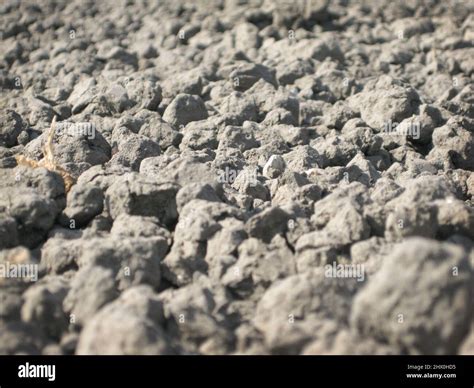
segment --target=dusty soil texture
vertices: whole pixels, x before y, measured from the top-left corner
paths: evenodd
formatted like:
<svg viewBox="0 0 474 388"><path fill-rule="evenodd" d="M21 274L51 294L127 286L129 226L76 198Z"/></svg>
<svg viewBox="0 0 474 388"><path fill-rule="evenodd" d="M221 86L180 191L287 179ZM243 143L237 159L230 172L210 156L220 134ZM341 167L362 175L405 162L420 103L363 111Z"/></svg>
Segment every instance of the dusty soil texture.
<svg viewBox="0 0 474 388"><path fill-rule="evenodd" d="M474 214L474 8L469 1L241 0L161 1L3 1L0 5L0 338L0 354L472 354L474 350L473 312Z"/></svg>

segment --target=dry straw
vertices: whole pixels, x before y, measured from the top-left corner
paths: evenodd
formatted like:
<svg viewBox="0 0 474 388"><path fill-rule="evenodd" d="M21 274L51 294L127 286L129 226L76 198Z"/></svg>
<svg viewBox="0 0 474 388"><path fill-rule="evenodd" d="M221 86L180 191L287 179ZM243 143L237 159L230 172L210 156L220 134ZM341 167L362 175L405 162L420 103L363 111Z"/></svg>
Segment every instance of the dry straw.
<svg viewBox="0 0 474 388"><path fill-rule="evenodd" d="M56 116L54 116L50 127L47 139L43 148L43 158L39 161L34 160L28 158L23 155L16 155L15 157L18 165L22 165L27 166L33 168L38 168L42 167L54 172L60 175L63 179L66 193L71 189L75 182L74 178L62 167L56 163L54 155L54 151L53 142L54 136L56 129Z"/></svg>

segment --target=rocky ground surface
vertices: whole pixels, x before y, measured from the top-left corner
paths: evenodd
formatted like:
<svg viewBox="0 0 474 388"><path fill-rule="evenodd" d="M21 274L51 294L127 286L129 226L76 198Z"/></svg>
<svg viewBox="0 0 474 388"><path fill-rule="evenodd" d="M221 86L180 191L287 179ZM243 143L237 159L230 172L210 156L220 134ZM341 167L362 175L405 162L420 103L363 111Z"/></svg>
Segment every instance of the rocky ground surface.
<svg viewBox="0 0 474 388"><path fill-rule="evenodd" d="M0 5L1 46L0 71L0 270L0 354L473 354L474 220L474 12L470 1L269 1L265 0L139 1L3 1ZM10 269L36 267L38 278L11 275ZM74 181L69 190L65 177Z"/></svg>

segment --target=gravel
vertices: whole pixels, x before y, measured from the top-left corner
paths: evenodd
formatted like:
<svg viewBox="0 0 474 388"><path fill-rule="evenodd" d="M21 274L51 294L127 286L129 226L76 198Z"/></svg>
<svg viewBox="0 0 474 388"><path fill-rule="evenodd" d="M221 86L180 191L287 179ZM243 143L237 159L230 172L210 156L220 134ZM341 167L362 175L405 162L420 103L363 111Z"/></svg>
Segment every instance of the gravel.
<svg viewBox="0 0 474 388"><path fill-rule="evenodd" d="M0 73L0 354L473 354L474 174L474 9L470 3L457 1L405 2L244 0L134 2L109 0L86 5L78 0L65 3L4 1L0 7L2 29Z"/></svg>

